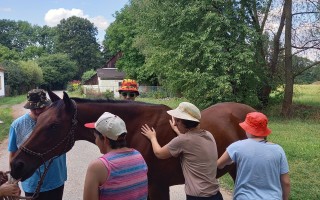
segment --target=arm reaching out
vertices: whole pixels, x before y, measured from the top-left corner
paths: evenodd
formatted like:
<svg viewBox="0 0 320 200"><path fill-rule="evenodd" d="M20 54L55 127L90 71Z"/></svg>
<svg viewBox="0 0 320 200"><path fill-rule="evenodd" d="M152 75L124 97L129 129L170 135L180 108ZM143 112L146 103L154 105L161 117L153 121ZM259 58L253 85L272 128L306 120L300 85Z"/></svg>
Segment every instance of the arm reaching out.
<svg viewBox="0 0 320 200"><path fill-rule="evenodd" d="M222 156L218 159L217 164L218 169L222 169L227 165L229 165L233 163L233 162L229 155L227 151L225 151Z"/></svg>
<svg viewBox="0 0 320 200"><path fill-rule="evenodd" d="M172 157L166 144L164 147L162 147L160 146L157 140L156 136L156 132L152 126L152 129L146 124L142 126L141 130L141 134L142 134L148 138L151 142L153 149L153 151L157 158L164 159Z"/></svg>

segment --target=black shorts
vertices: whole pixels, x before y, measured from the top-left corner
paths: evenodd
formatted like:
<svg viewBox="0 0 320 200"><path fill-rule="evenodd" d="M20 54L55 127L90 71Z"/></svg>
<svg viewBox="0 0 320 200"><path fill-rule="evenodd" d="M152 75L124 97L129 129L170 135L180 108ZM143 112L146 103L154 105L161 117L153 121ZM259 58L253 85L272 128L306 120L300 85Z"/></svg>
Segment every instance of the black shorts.
<svg viewBox="0 0 320 200"><path fill-rule="evenodd" d="M219 190L215 195L208 197L198 197L187 195L186 196L186 200L223 200L222 194L221 194Z"/></svg>
<svg viewBox="0 0 320 200"><path fill-rule="evenodd" d="M43 192L40 192L37 198L33 199L36 200L62 200L64 188L64 185L61 186L55 189ZM25 192L25 196L30 197L34 196L33 195L33 193L29 193Z"/></svg>

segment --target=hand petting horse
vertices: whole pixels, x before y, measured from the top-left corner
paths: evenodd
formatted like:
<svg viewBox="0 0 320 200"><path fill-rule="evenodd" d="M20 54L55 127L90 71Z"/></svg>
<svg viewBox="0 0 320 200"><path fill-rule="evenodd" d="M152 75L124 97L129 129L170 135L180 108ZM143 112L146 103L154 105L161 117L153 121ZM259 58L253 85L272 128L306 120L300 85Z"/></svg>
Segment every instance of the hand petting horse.
<svg viewBox="0 0 320 200"><path fill-rule="evenodd" d="M69 151L77 140L86 140L94 144L95 139L94 134L84 127L85 123L97 120L102 113L106 112L110 112L119 116L126 122L128 133L126 137L128 146L136 149L140 151L148 165L149 198L153 200L169 200L169 186L179 184L183 184L184 180L180 164L179 158L172 158L164 160L157 159L153 153L151 143L140 132L140 127L145 124L153 127L163 134L158 134L157 137L160 145L166 144L173 139L176 135L171 128L169 123L170 117L166 111L171 109L167 106L133 101L107 100L93 100L77 98L71 98L64 92L63 100L52 92L48 91L52 104L47 110L38 117L36 126L30 137L19 150L11 163L11 175L16 179L26 180L39 166L49 159ZM245 134L238 124L240 122L244 120L247 113L254 111L252 107L242 104L229 102L216 104L202 111L201 128L209 131L214 135L217 145L219 156L223 153L228 145L237 140L246 138ZM218 169L217 178L228 172L235 179L236 172L234 166L230 166L222 171Z"/></svg>

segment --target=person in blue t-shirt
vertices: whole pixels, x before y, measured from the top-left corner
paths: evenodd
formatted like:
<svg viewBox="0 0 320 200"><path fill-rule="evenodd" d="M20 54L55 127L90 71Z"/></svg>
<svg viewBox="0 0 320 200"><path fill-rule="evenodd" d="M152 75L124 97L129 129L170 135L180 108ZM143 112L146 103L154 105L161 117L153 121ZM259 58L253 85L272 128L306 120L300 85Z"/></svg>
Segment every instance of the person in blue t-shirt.
<svg viewBox="0 0 320 200"><path fill-rule="evenodd" d="M10 127L9 135L8 150L10 152L9 157L9 162L11 162L15 154L20 147L29 137L35 127L38 116L45 111L46 107L50 105L51 101L46 97L46 92L41 89L34 89L29 91L27 95L27 102L23 108L30 109L30 113L25 114L13 121ZM38 196L35 200L62 200L63 193L64 187L64 183L67 179L66 155L64 154L53 160L45 177ZM33 196L37 187L40 176L44 172L45 166L41 165L35 172L33 175L21 183L23 191L24 191L26 196Z"/></svg>
<svg viewBox="0 0 320 200"><path fill-rule="evenodd" d="M261 200L288 200L290 191L290 183L288 162L284 151L281 146L267 141L267 137L272 131L267 127L268 121L267 117L263 113L257 112L252 112L247 114L245 121L239 124L242 129L246 132L248 139L237 141L228 146L225 152L218 160L218 168L221 169L225 166L234 162L237 167L237 174L235 182L234 195L233 200L246 200L250 199Z"/></svg>

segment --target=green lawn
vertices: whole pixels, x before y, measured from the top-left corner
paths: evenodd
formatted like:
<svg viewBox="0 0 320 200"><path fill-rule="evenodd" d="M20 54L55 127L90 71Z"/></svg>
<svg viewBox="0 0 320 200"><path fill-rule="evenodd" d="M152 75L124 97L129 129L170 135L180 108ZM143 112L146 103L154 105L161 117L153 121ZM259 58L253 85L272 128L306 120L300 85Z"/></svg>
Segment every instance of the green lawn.
<svg viewBox="0 0 320 200"><path fill-rule="evenodd" d="M11 106L17 104L21 103L26 100L26 95L19 95L21 96L10 97L6 97L0 98L0 120L4 122L1 124L0 125L0 141L1 141L6 137L7 137L10 125L13 119L11 113Z"/></svg>

